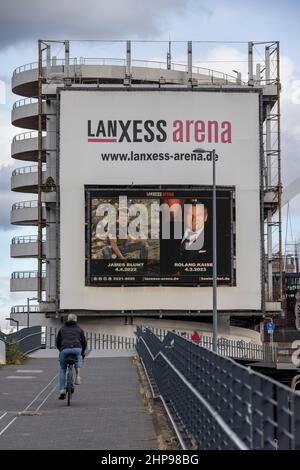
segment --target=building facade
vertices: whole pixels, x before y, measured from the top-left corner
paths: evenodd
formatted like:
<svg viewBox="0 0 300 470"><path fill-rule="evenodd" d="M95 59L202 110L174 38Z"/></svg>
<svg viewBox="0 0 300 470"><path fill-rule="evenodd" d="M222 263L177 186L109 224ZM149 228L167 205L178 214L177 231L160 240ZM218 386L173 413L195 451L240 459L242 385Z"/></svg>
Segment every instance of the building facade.
<svg viewBox="0 0 300 470"><path fill-rule="evenodd" d="M273 292L273 243L281 248L281 208L280 139L275 142L270 138L275 126L280 137L279 113L280 107L279 43L268 43L264 44L265 60L254 69L254 43L248 43L248 78L243 81L240 72L235 76L193 66L193 43L187 42L186 64L172 63L170 49L165 63L150 61L140 61L133 58L130 40L124 44L124 59L107 59L71 58L69 40L62 43L64 54L62 59L52 55L53 43L39 41L39 61L19 67L14 71L12 79L12 92L23 97L15 103L12 110L12 124L27 131L14 136L11 148L12 158L29 163L13 171L11 182L11 190L27 194L23 201L13 205L11 213L11 224L33 227L33 235L13 237L10 255L15 258L37 258L37 271L13 272L11 278L11 292L35 292L39 305L26 304L12 307L11 314L25 325L30 313L36 324L59 324L60 318L71 310L90 319L93 326L100 318L149 316L158 318L164 316L179 318L191 314L199 320L211 317L210 309L182 308L166 309L162 306L139 309L132 308L102 309L60 308L61 279L60 226L61 225L59 152L61 147L59 121L59 96L61 90L88 90L93 91L114 87L128 91L144 87L151 90L184 90L217 93L232 93L257 92L260 96L259 122L260 162L260 223L257 229L260 239L260 262L261 305L253 310L240 308L223 310L222 315L228 321L230 317L262 317L266 314L278 314L281 309L282 285ZM278 239L274 240L274 225L278 230ZM248 110L241 109L241 116Z"/></svg>

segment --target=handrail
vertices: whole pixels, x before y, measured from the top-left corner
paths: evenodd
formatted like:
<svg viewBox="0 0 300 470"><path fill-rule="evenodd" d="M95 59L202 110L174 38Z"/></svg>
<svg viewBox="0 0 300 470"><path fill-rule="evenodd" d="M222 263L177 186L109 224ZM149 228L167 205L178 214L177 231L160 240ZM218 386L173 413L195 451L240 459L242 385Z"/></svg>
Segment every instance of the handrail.
<svg viewBox="0 0 300 470"><path fill-rule="evenodd" d="M199 392L174 365L165 355L161 350L155 355L153 355L144 338L140 336L138 341L142 341L150 356L153 362L157 361L161 357L168 367L178 378L185 388L189 390L191 394L206 410L213 420L219 425L222 430L226 435L235 445L239 450L249 450L245 444L239 437L230 427L218 412L210 405L209 401L202 396Z"/></svg>
<svg viewBox="0 0 300 470"><path fill-rule="evenodd" d="M264 360L268 362L277 362L277 346L272 347L268 344L261 345L250 341L238 340L230 339L220 336L217 341L218 353L223 356L243 360ZM213 350L213 340L212 336L202 335L198 345ZM162 340L168 335L168 330L146 326L151 331L155 334ZM184 336L186 340L191 340L191 333L185 333ZM173 331L175 333L181 336L182 333Z"/></svg>
<svg viewBox="0 0 300 470"><path fill-rule="evenodd" d="M28 235L24 236L17 236L12 238L11 243L12 245L19 244L29 243L33 243L37 242L38 238L38 236L36 235ZM44 242L46 239L45 234L42 239Z"/></svg>
<svg viewBox="0 0 300 470"><path fill-rule="evenodd" d="M16 68L13 72L13 76L26 71L33 70L38 68L38 62L30 62L32 63L25 64ZM52 60L51 67L58 66L63 66L65 63L65 59L56 58L55 60ZM77 63L77 57L73 58L69 58L69 64L72 65L76 65ZM42 63L43 67L47 67L47 61L43 59Z"/></svg>
<svg viewBox="0 0 300 470"><path fill-rule="evenodd" d="M195 344L173 332L169 332L162 342L150 329L138 327L136 332L138 341L136 348L154 391L163 397L175 421L181 425L181 433L185 431L185 436L197 444L201 450L227 450L241 448L273 450L298 449L300 445L299 419L300 394L273 379L240 364L230 358L225 358L213 351Z"/></svg>
<svg viewBox="0 0 300 470"><path fill-rule="evenodd" d="M210 82L213 83L217 80L224 80L226 84L235 83L246 85L246 82L237 79L237 77L212 69L204 68L206 67L193 66L191 71L195 74L208 76ZM73 58L69 60L69 66L84 65L114 65L120 64L125 67L126 65L126 60L119 58L96 58L80 57L78 62L77 58ZM167 70L167 62L163 61L132 59L132 66L139 66L157 68ZM14 70L13 75L29 70L38 69L38 62L31 62L33 63L26 64L19 67ZM188 68L187 64L183 64L172 62L171 65L171 70L178 71L187 72ZM64 66L66 60L62 59L56 59L54 63L50 61L50 67L59 66ZM46 61L43 61L43 67L47 66Z"/></svg>
<svg viewBox="0 0 300 470"><path fill-rule="evenodd" d="M13 204L12 206L12 210L15 210L27 208L33 208L37 207L38 201L36 200L32 200L30 201L21 201ZM42 206L45 206L45 203L42 203Z"/></svg>
<svg viewBox="0 0 300 470"><path fill-rule="evenodd" d="M11 314L22 313L27 313L28 311L28 306L26 305L16 305L11 307ZM40 310L39 305L29 305L29 312L39 312Z"/></svg>
<svg viewBox="0 0 300 470"><path fill-rule="evenodd" d="M117 58L109 58L111 57L103 58L92 58L80 57L79 60L79 65L107 65L120 64L123 66L127 65L126 64L126 60L125 59Z"/></svg>
<svg viewBox="0 0 300 470"><path fill-rule="evenodd" d="M12 140L12 142L20 141L33 138L37 138L38 136L38 131L30 131L22 133L21 133L14 136ZM47 136L46 135L46 133L43 133L43 137Z"/></svg>
<svg viewBox="0 0 300 470"><path fill-rule="evenodd" d="M38 102L39 101L35 98L31 98L33 97L29 98L25 98L18 100L14 102L12 110L22 106L30 104L37 104Z"/></svg>
<svg viewBox="0 0 300 470"><path fill-rule="evenodd" d="M38 67L38 62L30 62L32 63L25 64L14 69L13 74L13 75L30 70L35 69Z"/></svg>
<svg viewBox="0 0 300 470"><path fill-rule="evenodd" d="M42 344L41 342L42 330L41 326L32 326L34 327L23 328L18 331L5 336L5 341L8 347L10 344L17 343L20 350L24 355L31 353L31 352L41 348Z"/></svg>
<svg viewBox="0 0 300 470"><path fill-rule="evenodd" d="M11 273L11 279L26 279L37 278L38 274L38 271L16 271ZM43 271L42 274L42 278L46 277L46 271Z"/></svg>
<svg viewBox="0 0 300 470"><path fill-rule="evenodd" d="M38 165L29 165L31 166L20 167L14 170L13 169L12 176L15 176L23 174L33 173L37 173L38 169ZM42 171L45 171L46 169L46 165L44 162L42 165Z"/></svg>

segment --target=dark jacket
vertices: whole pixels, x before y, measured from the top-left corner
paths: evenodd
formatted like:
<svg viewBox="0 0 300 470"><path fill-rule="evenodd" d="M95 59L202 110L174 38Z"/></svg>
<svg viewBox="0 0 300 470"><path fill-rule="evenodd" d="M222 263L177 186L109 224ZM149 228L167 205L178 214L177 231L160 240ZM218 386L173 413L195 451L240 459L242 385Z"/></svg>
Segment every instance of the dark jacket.
<svg viewBox="0 0 300 470"><path fill-rule="evenodd" d="M77 322L73 321L67 321L63 327L59 331L56 338L56 346L59 351L69 348L82 348L81 354L84 354L87 345L83 330L78 326Z"/></svg>

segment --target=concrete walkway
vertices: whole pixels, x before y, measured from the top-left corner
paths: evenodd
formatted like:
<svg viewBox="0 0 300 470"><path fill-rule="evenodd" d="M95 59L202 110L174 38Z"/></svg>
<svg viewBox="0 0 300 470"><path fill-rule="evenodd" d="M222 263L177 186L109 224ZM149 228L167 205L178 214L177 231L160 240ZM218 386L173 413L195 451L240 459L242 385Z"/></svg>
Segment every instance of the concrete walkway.
<svg viewBox="0 0 300 470"><path fill-rule="evenodd" d="M57 372L58 366L57 358L32 358L20 366L6 366L0 368L0 449L59 449L136 450L140 449L147 450L159 448L152 419L147 408L142 401L138 376L132 357L90 357L85 361L82 371L83 384L76 387L71 406L67 408L66 401L58 400Z"/></svg>

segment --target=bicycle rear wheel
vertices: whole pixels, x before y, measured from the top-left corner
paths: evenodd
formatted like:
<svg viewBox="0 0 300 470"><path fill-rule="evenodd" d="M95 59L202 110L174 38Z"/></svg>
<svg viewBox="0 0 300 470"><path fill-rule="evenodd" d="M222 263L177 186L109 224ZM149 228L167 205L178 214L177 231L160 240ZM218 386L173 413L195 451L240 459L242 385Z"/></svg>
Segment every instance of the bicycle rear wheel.
<svg viewBox="0 0 300 470"><path fill-rule="evenodd" d="M70 366L68 366L67 373L67 385L66 389L67 399L67 406L70 406L72 392L73 384L72 385L73 380L72 367Z"/></svg>

